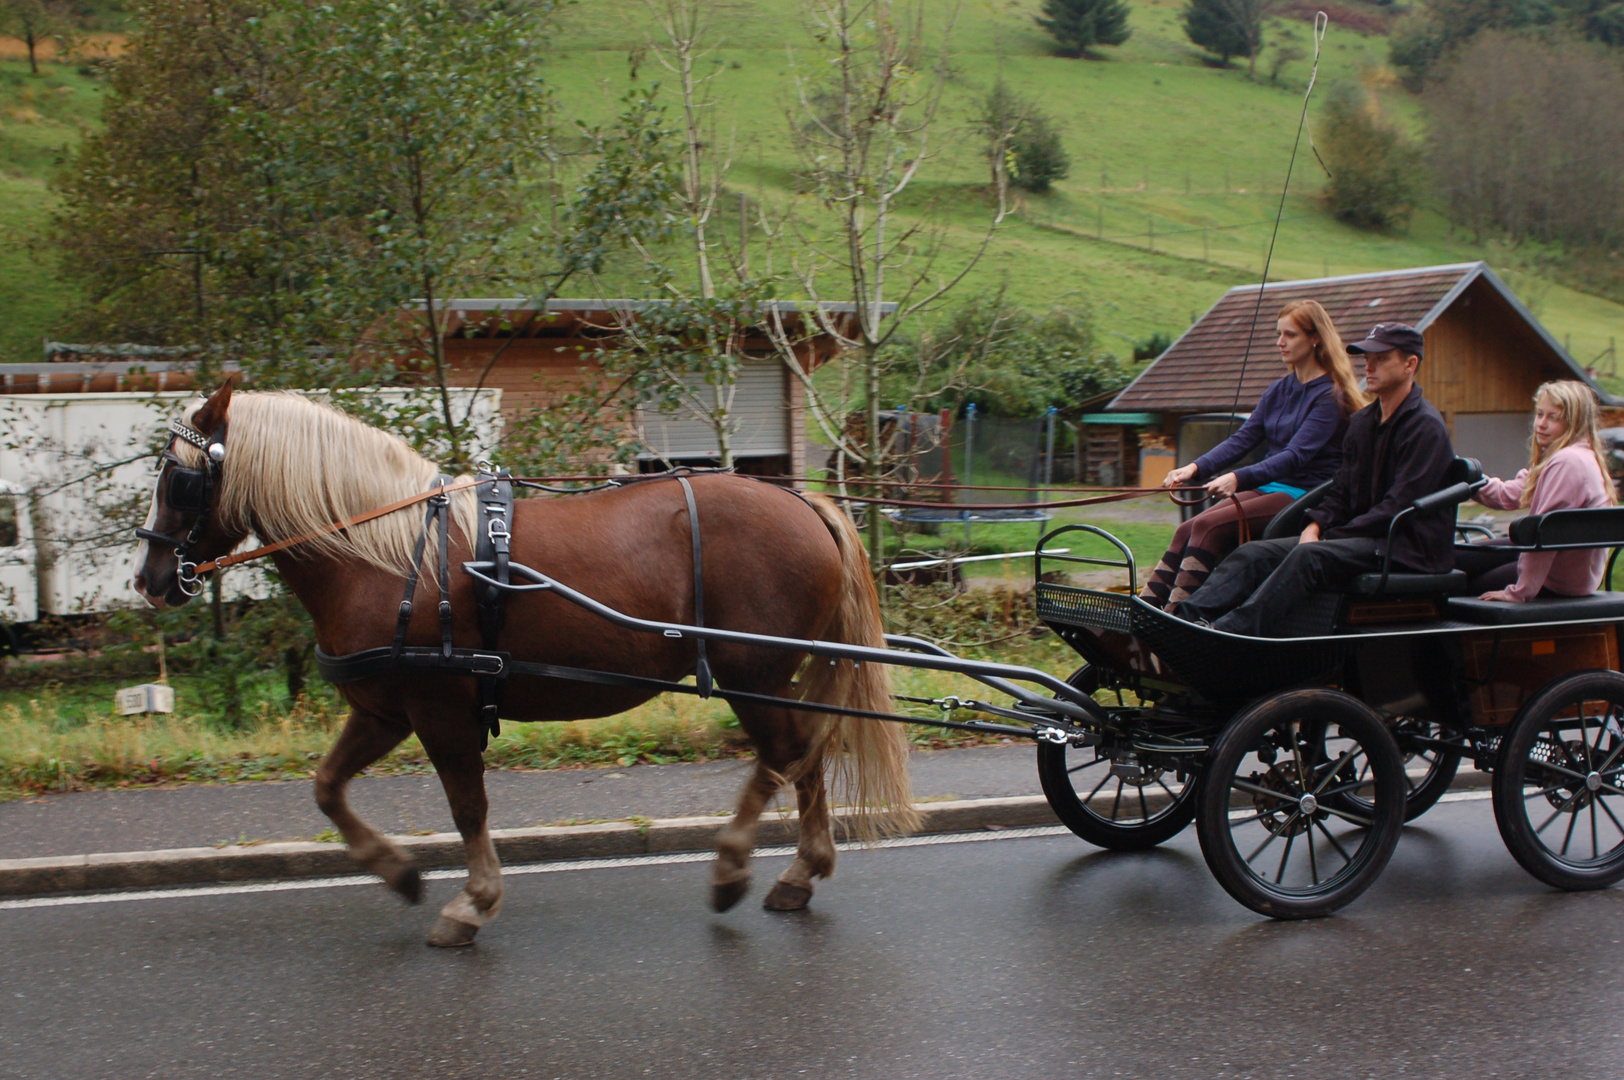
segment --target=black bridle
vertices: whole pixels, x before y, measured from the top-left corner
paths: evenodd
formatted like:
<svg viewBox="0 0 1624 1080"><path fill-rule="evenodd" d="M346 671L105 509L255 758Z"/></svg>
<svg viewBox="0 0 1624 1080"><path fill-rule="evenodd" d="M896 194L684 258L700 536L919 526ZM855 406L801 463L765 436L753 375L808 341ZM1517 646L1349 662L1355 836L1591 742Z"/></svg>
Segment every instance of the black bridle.
<svg viewBox="0 0 1624 1080"><path fill-rule="evenodd" d="M172 545L177 559L177 585L189 598L202 592L202 580L197 571L197 564L192 557L192 548L200 541L207 526L220 478L221 465L225 457L224 427L218 429L211 435L206 435L179 420L172 420L169 425L170 437L158 459L158 492L163 494L165 504L179 512L197 514L187 536L179 538L142 527L134 530L138 539ZM204 454L204 467L187 466L172 449L177 438L202 450Z"/></svg>

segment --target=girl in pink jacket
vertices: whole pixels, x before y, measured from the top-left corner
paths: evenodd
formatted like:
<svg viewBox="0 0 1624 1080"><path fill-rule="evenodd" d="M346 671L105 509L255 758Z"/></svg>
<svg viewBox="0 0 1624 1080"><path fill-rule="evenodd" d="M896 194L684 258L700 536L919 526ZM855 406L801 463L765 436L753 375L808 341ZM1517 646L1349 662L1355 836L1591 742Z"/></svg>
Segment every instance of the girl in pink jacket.
<svg viewBox="0 0 1624 1080"><path fill-rule="evenodd" d="M1598 433L1596 400L1590 388L1582 382L1567 380L1544 383L1536 392L1530 464L1512 480L1490 479L1474 498L1485 506L1507 510L1525 508L1536 514L1562 509L1607 507L1619 501L1605 465L1605 454ZM1499 541L1457 550L1457 565L1472 575L1472 586L1482 591L1479 599L1520 602L1542 595L1583 596L1595 592L1600 585L1608 552L1601 548L1546 552L1497 552L1493 549L1510 541Z"/></svg>

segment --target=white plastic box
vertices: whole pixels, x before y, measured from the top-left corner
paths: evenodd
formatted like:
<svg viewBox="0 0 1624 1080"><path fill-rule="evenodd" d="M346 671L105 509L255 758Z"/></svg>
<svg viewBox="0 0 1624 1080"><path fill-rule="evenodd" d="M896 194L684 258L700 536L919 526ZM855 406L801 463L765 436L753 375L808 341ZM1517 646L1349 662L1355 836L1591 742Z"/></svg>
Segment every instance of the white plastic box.
<svg viewBox="0 0 1624 1080"><path fill-rule="evenodd" d="M148 713L174 713L174 692L171 686L156 684L144 684L118 690L115 696L116 707L121 715L130 715Z"/></svg>

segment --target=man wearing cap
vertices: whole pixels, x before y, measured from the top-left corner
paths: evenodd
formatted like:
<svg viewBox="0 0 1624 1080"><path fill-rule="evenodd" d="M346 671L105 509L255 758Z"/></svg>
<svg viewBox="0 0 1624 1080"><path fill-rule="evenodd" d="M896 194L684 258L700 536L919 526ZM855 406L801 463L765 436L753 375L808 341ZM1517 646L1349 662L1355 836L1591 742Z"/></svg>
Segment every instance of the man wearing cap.
<svg viewBox="0 0 1624 1080"><path fill-rule="evenodd" d="M1176 609L1178 616L1236 634L1279 637L1293 608L1312 592L1341 590L1356 575L1380 569L1391 519L1417 498L1443 488L1454 453L1442 416L1413 381L1423 353L1423 335L1404 323L1378 323L1364 340L1347 347L1366 356L1366 388L1377 400L1351 417L1343 446L1343 461L1325 498L1307 514L1309 522L1300 537L1247 543L1221 562L1204 584ZM1407 515L1394 534L1392 557L1395 568L1418 573L1445 573L1453 568L1453 506Z"/></svg>

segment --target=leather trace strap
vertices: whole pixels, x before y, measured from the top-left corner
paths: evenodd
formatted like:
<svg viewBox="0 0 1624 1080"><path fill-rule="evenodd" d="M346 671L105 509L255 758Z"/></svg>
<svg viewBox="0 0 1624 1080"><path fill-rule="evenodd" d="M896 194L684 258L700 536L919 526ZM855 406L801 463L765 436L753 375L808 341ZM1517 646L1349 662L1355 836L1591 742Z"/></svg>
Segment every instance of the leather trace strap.
<svg viewBox="0 0 1624 1080"><path fill-rule="evenodd" d="M478 508L478 522L475 540L475 561L492 563L494 580L504 585L510 583L512 523L514 514L513 485L506 470L499 470L482 461L476 498ZM506 591L476 581L475 592L482 643L486 650L496 650L505 617ZM499 717L505 682L501 677L486 674L479 677L481 724L491 738L499 733Z"/></svg>
<svg viewBox="0 0 1624 1080"><path fill-rule="evenodd" d="M694 626L703 628L704 622L702 553L701 536L695 496L689 480L684 476L677 476L685 497L690 526L693 568L694 592ZM708 699L713 692L714 684L708 662L705 639L699 638L697 642L696 682L701 699Z"/></svg>

